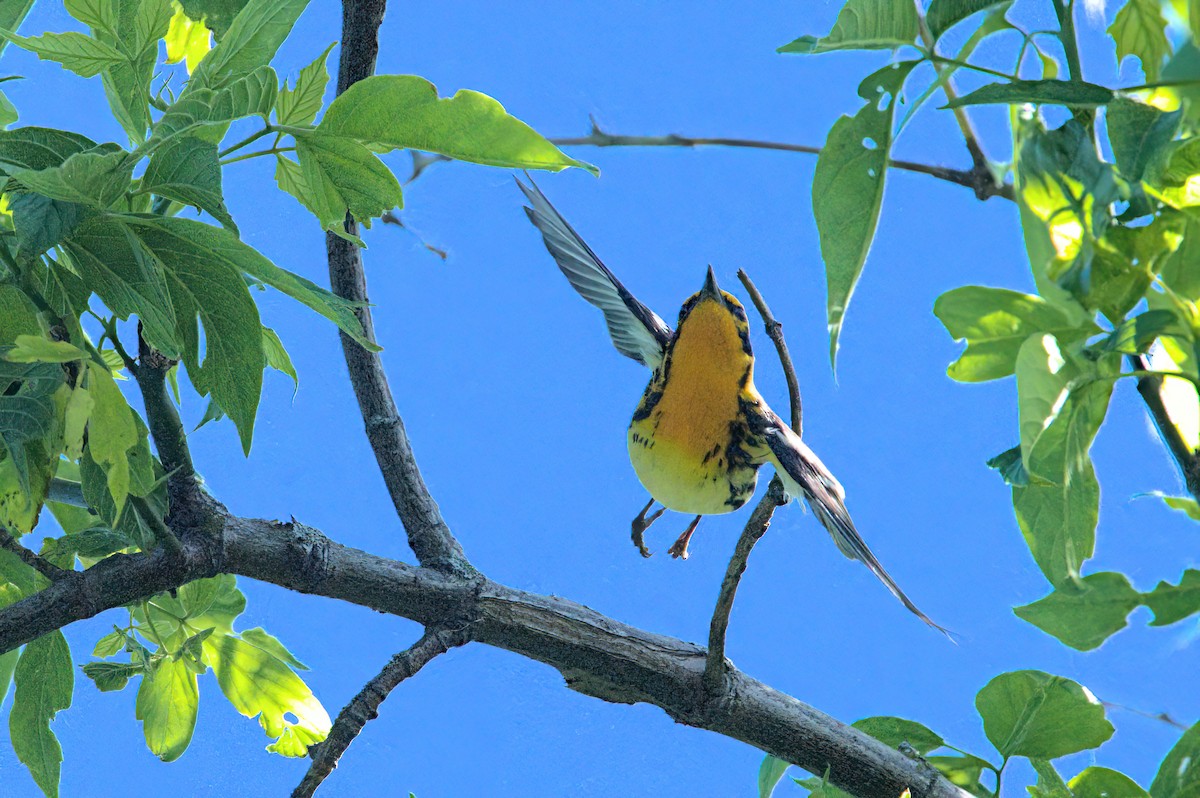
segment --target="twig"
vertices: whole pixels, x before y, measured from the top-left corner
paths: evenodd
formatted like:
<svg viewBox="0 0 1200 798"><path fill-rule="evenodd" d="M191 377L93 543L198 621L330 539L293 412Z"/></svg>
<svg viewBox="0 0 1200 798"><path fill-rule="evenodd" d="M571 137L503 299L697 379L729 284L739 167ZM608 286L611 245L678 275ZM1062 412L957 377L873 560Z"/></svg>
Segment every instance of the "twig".
<svg viewBox="0 0 1200 798"><path fill-rule="evenodd" d="M182 553L182 545L174 533L143 497L132 495L128 496L128 502L135 507L137 512L150 525L155 538L164 548L174 554Z"/></svg>
<svg viewBox="0 0 1200 798"><path fill-rule="evenodd" d="M1187 724L1182 723L1176 720L1166 712L1153 713L1112 702L1102 700L1101 704L1107 709L1118 709L1150 719L1159 721L1174 727L1185 731L1190 728Z"/></svg>
<svg viewBox="0 0 1200 798"><path fill-rule="evenodd" d="M89 508L83 496L81 483L56 477L51 480L46 500L83 508Z"/></svg>
<svg viewBox="0 0 1200 798"><path fill-rule="evenodd" d="M1164 384L1164 377L1148 375L1139 378L1137 382L1137 390L1142 397L1161 436L1182 472L1188 492L1200 502L1200 454L1192 450L1180 433L1165 404L1162 393ZM1143 355L1128 355L1128 362L1135 371L1150 371L1150 367Z"/></svg>
<svg viewBox="0 0 1200 798"><path fill-rule="evenodd" d="M703 681L709 695L721 695L725 689L726 664L725 653L725 642L730 616L740 581L746 569L751 551L769 527L775 509L786 504L786 494L781 480L775 475L768 489L751 514L736 544L725 574L711 621ZM750 295L753 303L762 318L768 335L774 343L787 381L793 430L799 435L802 429L802 405L798 381L782 332L782 325L775 319L762 295L744 270L739 269L738 276Z"/></svg>
<svg viewBox="0 0 1200 798"><path fill-rule="evenodd" d="M549 139L557 146L592 146L601 147L624 146L677 147L720 146L816 154L821 153L822 147L781 142L719 137L691 137L674 134L659 136L641 136L613 134L602 131L593 119L590 135L579 137L562 137ZM980 200L996 195L1009 200L1015 199L1012 186L998 183L985 167L982 173L979 169L963 170L902 160L889 160L888 165L893 168L932 176L939 179L972 189Z"/></svg>
<svg viewBox="0 0 1200 798"><path fill-rule="evenodd" d="M200 493L185 431L177 409L168 394L166 383L166 375L174 363L146 343L139 330L139 364L134 376L143 398L148 427L164 469L172 475L169 481L173 495L177 492L182 496L194 498Z"/></svg>
<svg viewBox="0 0 1200 798"><path fill-rule="evenodd" d="M0 526L0 546L14 554L31 567L53 582L61 580L75 572L61 568L22 545L5 529Z"/></svg>
<svg viewBox="0 0 1200 798"><path fill-rule="evenodd" d="M347 335L340 333L343 351L368 438L397 513L405 528L410 546L421 564L446 572L471 574L475 572L441 515L423 480L391 391L380 357L362 347ZM344 0L342 42L338 79L338 94L373 73L378 50L378 32L386 5L385 0ZM367 339L374 342L375 337L361 253L353 244L331 233L327 235L327 253L332 291L340 296L360 304L355 311ZM347 215L346 230L353 235L357 232L357 224Z"/></svg>
<svg viewBox="0 0 1200 798"><path fill-rule="evenodd" d="M798 436L802 436L803 423L801 394L797 376L783 334L782 325L774 316L762 295L744 269L739 269L737 274L764 322L765 331L774 344L783 368L789 395L791 426Z"/></svg>
<svg viewBox="0 0 1200 798"><path fill-rule="evenodd" d="M465 644L468 638L463 632L440 629L427 629L421 638L411 647L394 655L384 667L339 713L326 739L309 749L313 761L301 782L292 793L292 798L310 798L328 775L337 767L340 758L369 721L377 718L380 705L401 682L413 676L432 660L452 648Z"/></svg>

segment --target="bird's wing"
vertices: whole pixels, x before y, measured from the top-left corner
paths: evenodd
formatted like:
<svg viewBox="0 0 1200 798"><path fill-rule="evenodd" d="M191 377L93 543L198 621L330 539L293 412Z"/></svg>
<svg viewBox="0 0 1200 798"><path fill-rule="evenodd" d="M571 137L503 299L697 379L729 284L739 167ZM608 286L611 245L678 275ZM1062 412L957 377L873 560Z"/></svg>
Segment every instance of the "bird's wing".
<svg viewBox="0 0 1200 798"><path fill-rule="evenodd" d="M518 185L532 206L524 208L529 218L542 234L546 247L570 283L583 298L603 312L613 343L621 353L653 369L661 364L665 348L672 335L671 328L657 315L633 296L601 261L554 207L529 177L531 187L517 180Z"/></svg>
<svg viewBox="0 0 1200 798"><path fill-rule="evenodd" d="M932 620L911 601L887 572L859 534L845 505L845 490L817 456L790 427L765 405L761 406L752 417L751 429L764 439L770 454L765 459L775 466L788 492L794 497L803 497L828 531L842 553L865 564L902 604L925 623L954 639L952 633Z"/></svg>

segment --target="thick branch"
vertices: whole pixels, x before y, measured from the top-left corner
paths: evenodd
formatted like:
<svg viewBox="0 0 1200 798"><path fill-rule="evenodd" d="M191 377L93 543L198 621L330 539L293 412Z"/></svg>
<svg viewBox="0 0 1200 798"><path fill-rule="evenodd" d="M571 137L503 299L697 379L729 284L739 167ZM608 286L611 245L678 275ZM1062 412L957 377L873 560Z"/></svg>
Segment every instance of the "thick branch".
<svg viewBox="0 0 1200 798"><path fill-rule="evenodd" d="M594 146L598 147L627 146L680 147L721 146L819 154L822 148L814 146L779 142L720 137L714 138L690 137L673 134L658 136L637 136L612 134L602 131L593 121L591 132L588 136L551 138L551 142L558 146ZM996 183L989 170L963 170L902 160L889 160L888 164L891 168L929 175L939 179L972 189L980 199L998 196L1010 200L1014 199L1012 186Z"/></svg>
<svg viewBox="0 0 1200 798"><path fill-rule="evenodd" d="M1183 438L1178 427L1171 418L1163 396L1164 377L1148 375L1138 378L1137 388L1147 407L1161 436L1182 472L1188 492L1200 502L1200 454L1193 450ZM1133 370L1147 372L1151 367L1142 355L1129 355L1128 360Z"/></svg>
<svg viewBox="0 0 1200 798"><path fill-rule="evenodd" d="M398 562L343 546L304 525L237 518L214 506L220 521L219 548L203 547L196 536L176 528L185 546L180 556L159 550L149 555L117 555L0 611L0 653L73 622L219 572L235 573L301 592L336 598L432 626L467 618L472 640L511 651L557 668L572 689L612 702L656 704L678 722L710 730L747 743L819 775L828 770L833 784L864 798L894 798L908 786L914 798L968 798L925 765L730 667L726 674L726 691L715 697L703 690L704 648L631 627L569 600L520 591L482 578L471 580Z"/></svg>
<svg viewBox="0 0 1200 798"><path fill-rule="evenodd" d="M369 721L377 718L379 706L401 682L411 677L432 660L452 648L465 644L468 638L462 630L427 629L423 636L411 647L394 655L384 667L340 712L326 740L311 748L312 763L302 781L292 793L292 798L310 798L323 781L337 767L339 759Z"/></svg>
<svg viewBox="0 0 1200 798"><path fill-rule="evenodd" d="M416 557L423 565L451 572L471 573L471 568L460 546L444 521L420 474L403 422L399 415L379 354L367 351L342 332L342 347L367 434L389 493ZM378 49L378 32L386 4L385 0L346 0L343 4L343 46L339 60L338 93L373 73ZM356 311L366 337L374 343L375 337L361 253L353 244L331 233L326 236L331 289L340 296L362 304ZM357 224L347 216L346 231L357 234Z"/></svg>
<svg viewBox="0 0 1200 798"><path fill-rule="evenodd" d="M148 345L139 333L139 366L133 373L143 399L148 427L164 469L170 475L169 484L173 504L183 501L193 503L199 501L201 491L197 480L185 430L177 409L169 396L166 381L167 374L174 363Z"/></svg>

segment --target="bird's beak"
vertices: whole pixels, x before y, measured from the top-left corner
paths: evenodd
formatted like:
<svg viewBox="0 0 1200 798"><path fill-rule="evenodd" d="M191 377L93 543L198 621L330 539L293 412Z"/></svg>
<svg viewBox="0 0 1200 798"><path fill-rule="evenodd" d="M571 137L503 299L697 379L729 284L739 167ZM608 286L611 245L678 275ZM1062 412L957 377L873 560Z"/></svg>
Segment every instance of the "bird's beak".
<svg viewBox="0 0 1200 798"><path fill-rule="evenodd" d="M709 265L705 282L703 287L700 293L702 298L708 298L719 301L723 299L722 295L717 283L714 272L711 265Z"/></svg>

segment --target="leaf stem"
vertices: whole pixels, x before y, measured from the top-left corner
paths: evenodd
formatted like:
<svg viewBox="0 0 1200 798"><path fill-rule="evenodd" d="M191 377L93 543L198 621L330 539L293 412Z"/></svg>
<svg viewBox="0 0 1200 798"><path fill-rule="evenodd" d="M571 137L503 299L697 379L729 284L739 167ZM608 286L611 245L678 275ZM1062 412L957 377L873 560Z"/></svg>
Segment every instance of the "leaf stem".
<svg viewBox="0 0 1200 798"><path fill-rule="evenodd" d="M932 62L939 64L949 65L970 70L1011 81L1019 79L1016 75L970 63L971 62L953 58L938 55L932 51L928 51L925 56Z"/></svg>
<svg viewBox="0 0 1200 798"><path fill-rule="evenodd" d="M59 567L31 550L20 544L18 540L8 532L6 528L0 526L0 546L14 554L28 565L36 570L52 582L56 582L65 578L73 572Z"/></svg>
<svg viewBox="0 0 1200 798"><path fill-rule="evenodd" d="M1082 81L1082 70L1073 16L1074 6L1073 0L1052 0L1054 8L1060 27L1057 35L1062 45L1067 63L1068 77L1073 81Z"/></svg>
<svg viewBox="0 0 1200 798"><path fill-rule="evenodd" d="M267 124L263 129L228 147L218 153L218 157L223 157L254 142L263 137L277 131L272 125Z"/></svg>
<svg viewBox="0 0 1200 798"><path fill-rule="evenodd" d="M225 166L240 161L262 156L295 151L297 147L273 147L271 148L247 153L223 160L218 163L222 166Z"/></svg>

